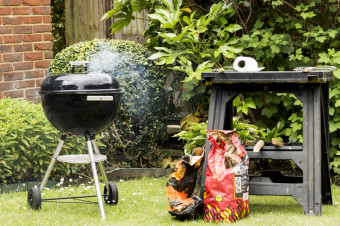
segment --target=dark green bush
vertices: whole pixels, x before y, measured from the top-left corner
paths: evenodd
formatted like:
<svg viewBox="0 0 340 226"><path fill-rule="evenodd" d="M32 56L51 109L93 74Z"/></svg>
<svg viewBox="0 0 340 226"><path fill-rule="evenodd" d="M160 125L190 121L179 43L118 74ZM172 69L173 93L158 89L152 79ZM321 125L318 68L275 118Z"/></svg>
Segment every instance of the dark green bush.
<svg viewBox="0 0 340 226"><path fill-rule="evenodd" d="M157 151L157 144L163 140L166 132L166 112L167 100L164 88L166 77L165 71L159 66L155 65L153 61L148 60L150 54L145 47L130 41L116 40L96 40L77 43L65 49L55 56L49 69L52 74L68 73L70 70L69 62L76 60L90 60L89 71L100 71L111 74L116 78L125 92L122 99L122 104L118 118L103 136L102 141L111 151L108 156L110 161L114 161L120 165L137 166L144 166L145 163L156 160L158 156Z"/></svg>
<svg viewBox="0 0 340 226"><path fill-rule="evenodd" d="M48 121L45 116L41 106L25 100L4 98L6 99L0 99L0 184L7 183L14 183L35 180L41 180L49 164L59 140L61 133L56 130ZM82 149L78 139L68 139L65 143L62 152L79 153ZM51 178L59 178L68 174L70 166L66 164L56 163Z"/></svg>

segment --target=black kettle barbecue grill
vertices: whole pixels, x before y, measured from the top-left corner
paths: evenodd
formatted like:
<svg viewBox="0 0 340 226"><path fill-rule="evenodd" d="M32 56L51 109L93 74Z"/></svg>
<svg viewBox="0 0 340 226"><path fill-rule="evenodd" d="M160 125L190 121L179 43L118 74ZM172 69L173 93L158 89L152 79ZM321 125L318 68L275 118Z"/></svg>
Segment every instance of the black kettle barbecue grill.
<svg viewBox="0 0 340 226"><path fill-rule="evenodd" d="M74 62L70 62L73 73L47 77L42 84L40 93L42 100L42 105L46 116L53 125L55 127L63 133L41 184L39 188L35 186L29 189L28 194L28 204L31 209L40 209L42 200L52 202L56 200L73 199L79 200L83 203L94 203L80 199L97 196L101 216L105 221L105 215L104 210L95 163L97 161L105 183L104 196L105 203L111 205L118 203L118 190L116 184L108 181L102 162L106 160L106 156L100 154L98 147L95 140L95 135L101 132L111 124L116 114L119 109L122 93L118 83L111 75L100 73L74 73L75 66L83 65L86 72L88 62L84 61L78 61ZM92 196L71 197L63 198L41 199L41 193L45 185L52 170L56 160L68 163L90 163L92 170L97 195ZM67 134L75 134L79 136L85 136L88 150L88 154L72 155L68 155L58 156L61 150L64 142L67 138ZM92 148L94 148L95 155Z"/></svg>

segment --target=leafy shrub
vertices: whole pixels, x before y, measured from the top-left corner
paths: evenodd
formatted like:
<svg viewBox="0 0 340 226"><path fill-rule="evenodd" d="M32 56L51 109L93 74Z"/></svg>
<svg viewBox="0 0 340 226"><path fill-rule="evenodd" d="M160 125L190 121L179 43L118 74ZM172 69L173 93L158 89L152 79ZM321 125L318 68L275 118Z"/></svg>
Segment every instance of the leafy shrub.
<svg viewBox="0 0 340 226"><path fill-rule="evenodd" d="M61 135L48 121L45 116L41 106L25 100L4 98L6 99L0 99L0 184L7 183L12 183L23 182L33 180L41 180L45 173L59 140ZM79 153L82 149L78 139L67 139L62 151L68 153ZM57 178L68 174L70 165L66 164L56 163L51 176Z"/></svg>
<svg viewBox="0 0 340 226"><path fill-rule="evenodd" d="M174 135L173 137L178 137L180 141L181 139L185 141L186 143L184 147L184 153L187 154L191 154L194 149L198 147L202 147L205 145L207 130L207 123L203 122L201 123L189 123L188 128ZM257 127L248 123L246 123L240 122L238 118L234 117L233 120L233 129L237 131L239 139L244 140L255 140L255 137L258 137L258 133L260 132Z"/></svg>
<svg viewBox="0 0 340 226"><path fill-rule="evenodd" d="M79 60L90 60L89 71L101 71L113 75L117 80L125 91L123 95L121 108L118 118L103 136L102 141L111 151L109 155L109 161L117 160L130 166L142 166L147 162L157 159L157 143L163 140L166 130L166 113L165 108L167 104L166 93L164 89L166 79L165 78L166 74L162 67L155 65L153 61L148 60L150 54L145 47L130 41L116 40L103 40L95 39L95 40L77 43L65 49L55 56L49 68L51 74L67 73L71 70L69 64L70 61Z"/></svg>

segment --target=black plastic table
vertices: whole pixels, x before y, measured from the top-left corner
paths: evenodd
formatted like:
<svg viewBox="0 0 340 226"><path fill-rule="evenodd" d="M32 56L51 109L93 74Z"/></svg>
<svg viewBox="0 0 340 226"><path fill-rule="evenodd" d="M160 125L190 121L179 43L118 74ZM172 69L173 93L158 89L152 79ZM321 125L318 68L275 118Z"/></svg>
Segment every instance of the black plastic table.
<svg viewBox="0 0 340 226"><path fill-rule="evenodd" d="M301 169L304 174L300 177L291 177L282 175L280 171L267 171L259 177L250 177L249 190L250 195L270 195L293 196L302 207L304 215L321 215L321 204L332 204L332 199L329 168L329 150L330 146L329 127L329 86L328 82L333 79L333 72L329 71L307 72L301 72L291 71L283 72L271 71L251 73L244 73L233 71L226 71L224 72L210 72L202 73L202 80L212 87L210 98L208 121L208 129L228 130L233 129L232 116L232 101L239 93L254 92L278 92L293 93L303 104L303 143L278 147L271 145L265 145L260 152L254 153L252 146L244 146L250 159L260 159L293 160ZM201 188L204 188L206 169L206 162L205 160L201 180ZM205 159L206 161L210 148L209 140L206 140L206 152ZM204 189L201 189L200 197L204 197Z"/></svg>

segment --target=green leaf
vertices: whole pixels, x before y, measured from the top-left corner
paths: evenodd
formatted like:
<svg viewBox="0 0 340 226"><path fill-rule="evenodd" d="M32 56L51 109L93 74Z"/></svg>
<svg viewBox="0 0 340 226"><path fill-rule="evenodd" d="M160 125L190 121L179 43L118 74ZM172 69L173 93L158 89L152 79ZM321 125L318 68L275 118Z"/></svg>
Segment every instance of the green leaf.
<svg viewBox="0 0 340 226"><path fill-rule="evenodd" d="M335 105L335 107L339 107L340 105L340 100L336 100Z"/></svg>
<svg viewBox="0 0 340 226"><path fill-rule="evenodd" d="M233 33L237 31L242 29L242 27L240 25L236 24L230 24L224 29L231 33Z"/></svg>
<svg viewBox="0 0 340 226"><path fill-rule="evenodd" d="M330 99L335 96L335 95L340 94L340 89L336 88L334 89L332 89L329 94L329 99Z"/></svg>
<svg viewBox="0 0 340 226"><path fill-rule="evenodd" d="M275 113L278 111L276 107L272 105L271 106L263 108L261 112L261 114L268 117L269 118Z"/></svg>
<svg viewBox="0 0 340 226"><path fill-rule="evenodd" d="M263 25L265 23L263 22L259 19L257 19L255 25L254 23L254 28L260 29Z"/></svg>

